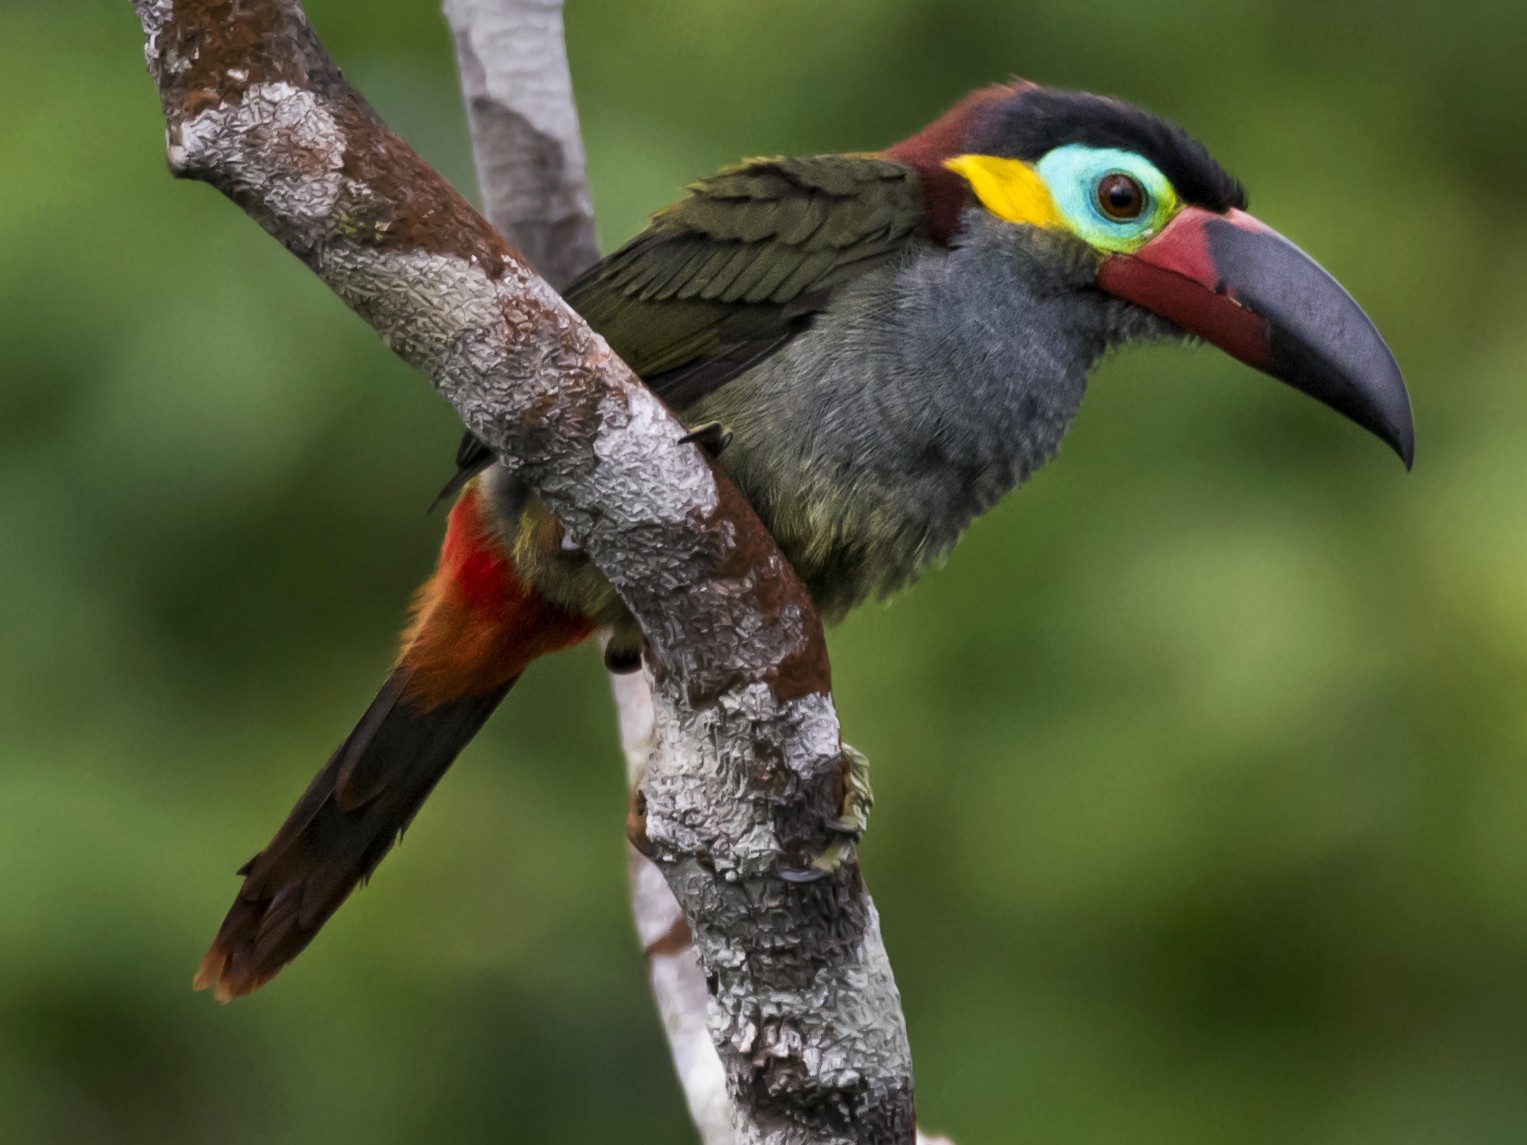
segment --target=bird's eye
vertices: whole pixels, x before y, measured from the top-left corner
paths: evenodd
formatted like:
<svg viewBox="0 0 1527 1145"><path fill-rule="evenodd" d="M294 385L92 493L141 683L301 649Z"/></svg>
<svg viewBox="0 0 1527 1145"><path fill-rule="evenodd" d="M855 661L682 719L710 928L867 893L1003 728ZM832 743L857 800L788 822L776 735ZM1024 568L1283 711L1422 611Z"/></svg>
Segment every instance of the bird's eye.
<svg viewBox="0 0 1527 1145"><path fill-rule="evenodd" d="M1123 173L1115 172L1104 177L1097 185L1096 196L1098 207L1107 218L1117 221L1126 222L1137 220L1144 213L1146 206L1146 193L1137 180L1131 176Z"/></svg>

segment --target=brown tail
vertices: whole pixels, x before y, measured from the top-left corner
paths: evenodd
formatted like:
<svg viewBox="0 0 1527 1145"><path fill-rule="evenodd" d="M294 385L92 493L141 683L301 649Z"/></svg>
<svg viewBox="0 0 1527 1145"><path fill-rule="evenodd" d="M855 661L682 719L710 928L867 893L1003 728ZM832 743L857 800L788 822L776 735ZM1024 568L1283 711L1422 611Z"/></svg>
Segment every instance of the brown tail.
<svg viewBox="0 0 1527 1145"><path fill-rule="evenodd" d="M534 658L582 640L592 630L588 621L559 610L523 585L482 519L477 490L471 488L453 510L439 569L418 596L415 618L398 665L349 736L315 779L271 842L239 871L246 880L193 980L196 989L214 988L217 999L225 1002L258 989L301 952L354 889L372 873L446 771Z"/></svg>
<svg viewBox="0 0 1527 1145"><path fill-rule="evenodd" d="M246 880L195 977L196 989L215 988L219 1002L256 990L301 952L359 883L368 878L458 754L500 702L510 686L429 709L414 707L404 697L406 678L401 670L394 672L350 735L314 780L272 842L238 871Z"/></svg>

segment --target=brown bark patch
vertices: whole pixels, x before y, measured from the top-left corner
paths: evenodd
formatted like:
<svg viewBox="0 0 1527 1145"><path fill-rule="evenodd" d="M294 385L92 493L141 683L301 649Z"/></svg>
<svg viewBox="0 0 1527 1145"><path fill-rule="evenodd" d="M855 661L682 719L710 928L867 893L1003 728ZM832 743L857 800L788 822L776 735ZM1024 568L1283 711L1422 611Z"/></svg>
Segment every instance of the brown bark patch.
<svg viewBox="0 0 1527 1145"><path fill-rule="evenodd" d="M509 262L518 257L483 217L434 169L381 123L369 106L354 93L331 109L348 142L342 168L345 177L367 188L371 195L350 205L358 240L376 249L452 256L478 264L491 279L501 279Z"/></svg>
<svg viewBox="0 0 1527 1145"><path fill-rule="evenodd" d="M688 924L681 915L664 933L646 946L645 952L649 959L659 957L677 956L693 946L693 936Z"/></svg>
<svg viewBox="0 0 1527 1145"><path fill-rule="evenodd" d="M718 502L710 528L723 520L731 523L732 546L717 564L716 577L741 580L766 568L770 573L754 577L753 604L766 622L777 627L789 623L799 636L794 647L766 670L763 677L778 701L787 702L831 690L830 666L823 631L812 600L793 570L782 576L773 558L778 554L775 542L734 484L712 464L717 474ZM692 703L713 702L731 681L714 681L720 684L713 694L690 695Z"/></svg>
<svg viewBox="0 0 1527 1145"><path fill-rule="evenodd" d="M166 98L193 89L216 90L226 102L237 103L250 85L282 81L304 87L315 87L318 80L343 83L343 77L328 58L300 10L273 0L175 0L174 12L157 41L156 71L162 72Z"/></svg>

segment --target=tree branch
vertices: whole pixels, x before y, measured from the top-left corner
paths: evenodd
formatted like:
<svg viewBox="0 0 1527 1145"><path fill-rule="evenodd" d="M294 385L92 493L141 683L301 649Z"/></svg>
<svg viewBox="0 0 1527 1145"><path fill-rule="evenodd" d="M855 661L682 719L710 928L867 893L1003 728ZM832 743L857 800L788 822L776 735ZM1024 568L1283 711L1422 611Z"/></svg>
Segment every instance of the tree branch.
<svg viewBox="0 0 1527 1145"><path fill-rule="evenodd" d="M704 1145L732 1145L737 1139L732 1128L735 1116L727 1090L726 1077L706 1029L707 994L704 972L681 910L658 868L632 849L630 867L633 909L640 938L649 963L649 976L685 1098ZM619 715L620 734L631 786L636 787L651 751L654 719L652 693L641 677L634 675L611 675L612 688ZM917 1145L953 1145L947 1138L931 1138L918 1131Z"/></svg>
<svg viewBox="0 0 1527 1145"><path fill-rule="evenodd" d="M631 812L630 837L662 869L696 939L712 997L712 1027L743 1142L908 1142L914 1137L910 1059L899 1004L874 911L852 861L821 882L796 886L776 874L823 850L844 766L820 624L809 599L747 503L696 447L679 444L682 428L598 338L471 207L380 121L326 55L296 0L134 0L168 127L167 153L173 173L217 186L310 268L403 358L425 372L470 428L536 489L617 590L649 638L656 745Z"/></svg>
<svg viewBox="0 0 1527 1145"><path fill-rule="evenodd" d="M479 182L489 219L550 284L560 289L598 259L591 199L588 190L584 151L566 51L561 0L446 0L445 13L453 32Z"/></svg>

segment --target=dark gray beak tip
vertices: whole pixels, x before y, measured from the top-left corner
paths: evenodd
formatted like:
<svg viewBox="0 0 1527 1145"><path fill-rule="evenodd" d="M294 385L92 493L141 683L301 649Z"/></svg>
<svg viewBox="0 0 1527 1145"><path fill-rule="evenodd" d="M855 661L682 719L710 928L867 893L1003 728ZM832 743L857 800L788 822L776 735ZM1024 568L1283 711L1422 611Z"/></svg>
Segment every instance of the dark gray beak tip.
<svg viewBox="0 0 1527 1145"><path fill-rule="evenodd" d="M1414 427L1410 399L1400 369L1384 339L1354 300L1322 271L1319 278L1308 283L1300 301L1324 294L1318 322L1293 317L1283 299L1259 299L1264 313L1269 312L1269 360L1267 372L1339 412L1389 445L1410 472L1414 459Z"/></svg>
<svg viewBox="0 0 1527 1145"><path fill-rule="evenodd" d="M1414 440L1412 428L1407 426L1404 435L1397 442L1393 443L1397 452L1408 473L1413 470L1414 455Z"/></svg>

